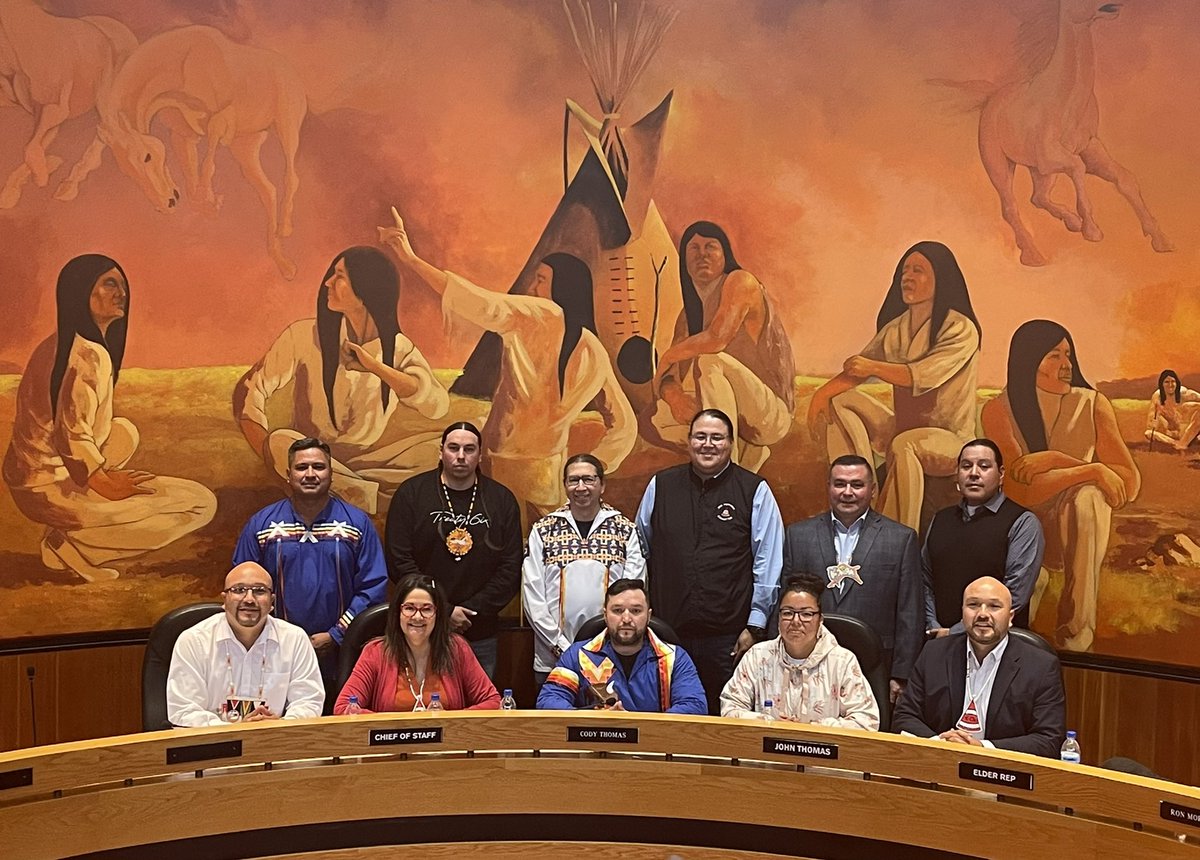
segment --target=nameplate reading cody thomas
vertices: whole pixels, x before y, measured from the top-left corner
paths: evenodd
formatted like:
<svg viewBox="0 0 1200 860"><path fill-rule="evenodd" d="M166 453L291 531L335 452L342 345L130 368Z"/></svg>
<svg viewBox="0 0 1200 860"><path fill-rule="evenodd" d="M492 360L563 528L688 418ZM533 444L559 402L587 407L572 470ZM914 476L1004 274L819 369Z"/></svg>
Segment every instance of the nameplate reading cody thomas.
<svg viewBox="0 0 1200 860"><path fill-rule="evenodd" d="M607 726L603 727L591 727L567 726L567 741L583 743L606 743L639 744L639 729L635 727Z"/></svg>
<svg viewBox="0 0 1200 860"><path fill-rule="evenodd" d="M443 729L439 727L425 727L421 728L397 729L369 729L369 746L379 745L433 744L443 742Z"/></svg>
<svg viewBox="0 0 1200 860"><path fill-rule="evenodd" d="M772 737L763 737L763 752L784 755L816 758L826 760L838 760L838 746L834 744L814 741Z"/></svg>
<svg viewBox="0 0 1200 860"><path fill-rule="evenodd" d="M1160 815L1163 819L1173 822L1183 823L1195 827L1200 827L1200 809L1181 805L1168 801L1160 801Z"/></svg>
<svg viewBox="0 0 1200 860"><path fill-rule="evenodd" d="M1005 787L1033 791L1034 777L1032 773L1008 770L990 766L964 762L960 762L959 769L959 777L963 779L1000 785Z"/></svg>

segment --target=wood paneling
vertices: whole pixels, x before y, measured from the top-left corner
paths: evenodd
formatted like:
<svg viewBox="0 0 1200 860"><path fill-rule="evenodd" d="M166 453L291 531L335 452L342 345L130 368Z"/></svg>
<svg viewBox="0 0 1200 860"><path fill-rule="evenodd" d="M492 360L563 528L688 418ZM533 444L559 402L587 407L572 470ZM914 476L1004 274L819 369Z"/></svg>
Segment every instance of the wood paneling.
<svg viewBox="0 0 1200 860"><path fill-rule="evenodd" d="M40 745L138 732L141 727L141 664L144 645L121 645L57 651L43 651L0 658L0 749L7 750L34 745L36 719L36 741ZM31 694L28 670L34 668Z"/></svg>
<svg viewBox="0 0 1200 860"><path fill-rule="evenodd" d="M1200 683L1157 679L1097 670L1067 667L1063 670L1068 709L1068 728L1076 730L1083 750L1083 761L1097 765L1114 756L1131 758L1149 767L1164 778L1190 785L1200 785L1200 753L1195 740L1196 728L1200 723Z"/></svg>

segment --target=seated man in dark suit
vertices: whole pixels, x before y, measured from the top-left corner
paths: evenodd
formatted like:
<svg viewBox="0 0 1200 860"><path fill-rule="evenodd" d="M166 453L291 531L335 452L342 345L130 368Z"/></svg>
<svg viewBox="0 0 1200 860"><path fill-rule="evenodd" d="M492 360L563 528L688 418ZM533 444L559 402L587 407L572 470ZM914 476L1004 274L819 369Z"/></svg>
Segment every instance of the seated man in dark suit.
<svg viewBox="0 0 1200 860"><path fill-rule="evenodd" d="M1002 582L989 576L971 582L964 591L962 616L965 632L929 641L918 658L893 715L892 730L915 736L1052 757L1057 755L1065 735L1065 698L1058 658L1007 634L1013 617L1011 594Z"/></svg>
<svg viewBox="0 0 1200 860"><path fill-rule="evenodd" d="M835 459L829 470L828 489L830 510L786 527L783 554L783 578L809 573L829 581L821 599L821 611L856 617L878 633L883 643L885 669L890 679L890 701L895 702L907 679L924 640L924 612L918 537L913 530L870 509L875 490L874 470L863 457L846 454Z"/></svg>

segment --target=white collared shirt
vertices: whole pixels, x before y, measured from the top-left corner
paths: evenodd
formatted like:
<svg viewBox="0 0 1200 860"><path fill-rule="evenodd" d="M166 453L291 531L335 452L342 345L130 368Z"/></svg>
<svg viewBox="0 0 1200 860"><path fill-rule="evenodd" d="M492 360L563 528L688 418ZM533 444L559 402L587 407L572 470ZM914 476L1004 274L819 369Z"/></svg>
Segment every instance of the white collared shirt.
<svg viewBox="0 0 1200 860"><path fill-rule="evenodd" d="M962 709L964 713L974 695L980 729L978 735L986 747L994 748L993 744L986 740L987 729L986 718L994 683L1000 662L1007 647L1009 638L1007 633L1002 640L986 655L981 663L978 659L968 637L966 645L966 679Z"/></svg>
<svg viewBox="0 0 1200 860"><path fill-rule="evenodd" d="M834 544L835 552L838 564L850 564L868 513L872 510L868 507L861 516L847 527L831 511L830 516L833 524ZM844 578L837 586L839 593L843 592L847 586Z"/></svg>
<svg viewBox="0 0 1200 860"><path fill-rule="evenodd" d="M265 701L270 710L288 720L320 716L324 702L324 688L315 652L308 635L298 626L271 616L257 639L248 650L235 637L224 612L220 612L184 631L177 640L172 655L166 689L168 721L174 726L193 727L224 724L220 714L222 704L231 697Z"/></svg>

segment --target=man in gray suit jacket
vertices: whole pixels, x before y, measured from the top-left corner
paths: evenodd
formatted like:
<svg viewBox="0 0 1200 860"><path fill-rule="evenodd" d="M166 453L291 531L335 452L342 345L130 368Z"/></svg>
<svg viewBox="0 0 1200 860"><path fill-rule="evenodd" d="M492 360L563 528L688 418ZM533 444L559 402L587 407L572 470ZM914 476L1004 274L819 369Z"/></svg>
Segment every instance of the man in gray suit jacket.
<svg viewBox="0 0 1200 860"><path fill-rule="evenodd" d="M924 640L924 616L919 548L917 533L869 508L875 489L874 470L864 458L847 454L832 461L827 484L831 510L787 527L783 553L783 577L805 573L827 578L829 583L821 599L821 611L856 617L878 633L885 649L884 660L890 680L890 699L894 702L902 690Z"/></svg>

